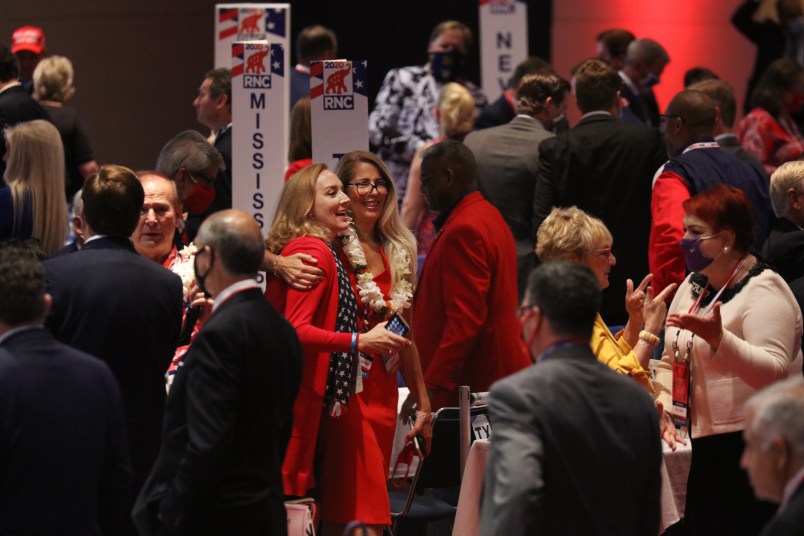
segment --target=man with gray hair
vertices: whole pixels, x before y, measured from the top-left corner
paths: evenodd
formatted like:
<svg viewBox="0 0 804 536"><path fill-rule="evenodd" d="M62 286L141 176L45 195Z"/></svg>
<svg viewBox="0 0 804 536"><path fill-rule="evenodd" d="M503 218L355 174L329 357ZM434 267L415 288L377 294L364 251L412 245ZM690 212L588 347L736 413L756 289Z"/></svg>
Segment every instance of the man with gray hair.
<svg viewBox="0 0 804 536"><path fill-rule="evenodd" d="M804 311L804 161L791 161L780 166L772 175L770 181L770 198L777 221L762 249L762 256L788 283L800 307Z"/></svg>
<svg viewBox="0 0 804 536"><path fill-rule="evenodd" d="M796 536L804 534L804 378L792 377L774 384L759 392L749 399L746 405L747 421L744 436L746 445L740 464L747 471L756 497L780 504L779 510L761 532L761 536Z"/></svg>
<svg viewBox="0 0 804 536"><path fill-rule="evenodd" d="M553 73L547 71L523 77L516 92L518 115L507 124L470 133L464 142L473 152L477 161L478 187L485 198L500 211L516 242L517 256L518 300L522 298L530 271L536 266L536 259L533 246L535 231L533 225L533 200L539 162L539 148L542 141L554 136L553 131L554 121L566 112L570 86L568 82Z"/></svg>
<svg viewBox="0 0 804 536"><path fill-rule="evenodd" d="M659 128L659 107L652 88L660 82L660 77L670 60L668 53L659 43L651 39L645 38L632 41L628 46L623 68L619 73L623 81L621 95L627 102L620 119L626 122L636 122Z"/></svg>
<svg viewBox="0 0 804 536"><path fill-rule="evenodd" d="M660 515L661 461L659 414L647 390L598 361L588 344L601 303L601 289L590 268L574 262L556 261L540 265L531 276L521 314L522 333L536 364L495 383L490 392L489 417L494 434L486 469L480 527L481 536L584 535L588 534L657 535Z"/></svg>
<svg viewBox="0 0 804 536"><path fill-rule="evenodd" d="M263 236L254 218L240 210L226 210L211 215L202 225L196 239L195 275L199 288L214 298L203 326L177 370L165 410L165 424L160 453L132 513L141 536L168 534L215 535L275 535L287 533L281 469L291 431L293 406L301 378L302 350L293 327L266 301L256 279L264 253Z"/></svg>
<svg viewBox="0 0 804 536"><path fill-rule="evenodd" d="M211 209L217 194L215 185L219 179L219 171L227 168L221 153L200 134L194 130L187 130L180 133L166 143L159 155L156 165L156 170L166 175L176 182L177 188L183 204L183 211L188 213L188 221L180 223L179 230L182 235L182 241L186 244L192 241L201 223Z"/></svg>

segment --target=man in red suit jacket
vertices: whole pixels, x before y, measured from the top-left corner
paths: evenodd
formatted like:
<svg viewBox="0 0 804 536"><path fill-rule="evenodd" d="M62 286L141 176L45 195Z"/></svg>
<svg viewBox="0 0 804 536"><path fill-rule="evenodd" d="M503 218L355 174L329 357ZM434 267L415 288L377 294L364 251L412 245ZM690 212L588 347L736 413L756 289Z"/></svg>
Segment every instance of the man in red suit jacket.
<svg viewBox="0 0 804 536"><path fill-rule="evenodd" d="M476 189L476 163L472 152L460 142L444 141L424 151L421 167L422 190L429 208L441 214L435 221L438 234L423 266L414 300L414 339L417 345L433 409L457 405L457 386L469 385L472 391L487 391L493 382L532 364L519 335L520 329L516 314L517 298L517 272L515 243L509 229L498 210L484 199Z"/></svg>

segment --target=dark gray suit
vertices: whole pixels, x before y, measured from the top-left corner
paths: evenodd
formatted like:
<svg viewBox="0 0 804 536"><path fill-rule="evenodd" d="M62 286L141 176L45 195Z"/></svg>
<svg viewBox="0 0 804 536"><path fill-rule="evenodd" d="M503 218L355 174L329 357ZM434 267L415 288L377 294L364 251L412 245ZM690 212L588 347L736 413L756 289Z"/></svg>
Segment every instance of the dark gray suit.
<svg viewBox="0 0 804 536"><path fill-rule="evenodd" d="M477 161L478 187L485 198L499 210L514 236L517 250L517 266L518 294L520 302L526 286L528 276L537 263L534 251L535 231L533 224L533 198L536 184L539 161L539 149L541 142L555 136L540 121L529 116L519 115L507 124L470 133L464 142L473 152Z"/></svg>
<svg viewBox="0 0 804 536"><path fill-rule="evenodd" d="M486 471L481 516L480 536L586 535L655 536L659 532L661 479L660 468L662 459L657 409L647 391L632 380L617 374L597 360L588 345L572 345L557 349L534 365L494 384L490 394L489 415L493 433Z"/></svg>

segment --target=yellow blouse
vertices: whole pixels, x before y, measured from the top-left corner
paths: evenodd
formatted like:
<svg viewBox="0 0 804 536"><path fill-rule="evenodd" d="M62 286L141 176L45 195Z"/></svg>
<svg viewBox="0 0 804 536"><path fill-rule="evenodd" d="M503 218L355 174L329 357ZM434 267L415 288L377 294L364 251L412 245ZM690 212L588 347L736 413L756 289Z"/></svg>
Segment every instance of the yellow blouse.
<svg viewBox="0 0 804 536"><path fill-rule="evenodd" d="M621 374L630 376L643 386L653 395L654 391L648 372L642 367L632 348L618 332L617 338L610 332L599 313L596 318L590 343L590 347L598 360Z"/></svg>

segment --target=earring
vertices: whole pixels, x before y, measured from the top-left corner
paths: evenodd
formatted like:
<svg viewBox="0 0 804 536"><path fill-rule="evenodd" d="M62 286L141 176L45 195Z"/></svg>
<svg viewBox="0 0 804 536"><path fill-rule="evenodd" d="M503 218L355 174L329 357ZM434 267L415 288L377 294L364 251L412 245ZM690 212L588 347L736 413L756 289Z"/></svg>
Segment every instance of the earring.
<svg viewBox="0 0 804 536"><path fill-rule="evenodd" d="M729 249L729 246L725 245L723 249L724 253L728 253Z"/></svg>

